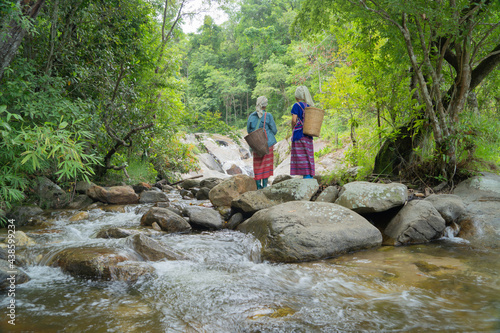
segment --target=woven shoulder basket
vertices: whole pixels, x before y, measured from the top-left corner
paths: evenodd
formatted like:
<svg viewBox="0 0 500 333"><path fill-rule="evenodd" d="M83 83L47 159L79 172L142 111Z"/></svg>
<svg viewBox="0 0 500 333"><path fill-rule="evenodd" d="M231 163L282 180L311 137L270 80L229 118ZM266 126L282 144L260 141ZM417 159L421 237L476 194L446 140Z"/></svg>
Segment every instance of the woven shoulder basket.
<svg viewBox="0 0 500 333"><path fill-rule="evenodd" d="M306 107L304 110L304 116L303 133L310 136L319 137L322 124L325 112L325 111L318 108L312 107Z"/></svg>

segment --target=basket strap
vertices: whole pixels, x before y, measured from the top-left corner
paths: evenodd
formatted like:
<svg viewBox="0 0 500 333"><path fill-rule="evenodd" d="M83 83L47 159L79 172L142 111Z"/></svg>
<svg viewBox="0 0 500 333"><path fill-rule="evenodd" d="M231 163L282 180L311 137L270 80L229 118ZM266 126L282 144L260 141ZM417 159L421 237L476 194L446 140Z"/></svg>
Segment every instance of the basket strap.
<svg viewBox="0 0 500 333"><path fill-rule="evenodd" d="M299 130L303 128L303 122L301 118L299 117L297 117L297 122L295 126L294 131L297 130ZM304 107L303 109L300 103L300 102L297 103L302 110L303 112L303 118L305 113Z"/></svg>
<svg viewBox="0 0 500 333"><path fill-rule="evenodd" d="M265 135L266 135L266 139L268 139L267 132L265 128L265 127L267 112L265 112L264 115L264 123L263 127Z"/></svg>

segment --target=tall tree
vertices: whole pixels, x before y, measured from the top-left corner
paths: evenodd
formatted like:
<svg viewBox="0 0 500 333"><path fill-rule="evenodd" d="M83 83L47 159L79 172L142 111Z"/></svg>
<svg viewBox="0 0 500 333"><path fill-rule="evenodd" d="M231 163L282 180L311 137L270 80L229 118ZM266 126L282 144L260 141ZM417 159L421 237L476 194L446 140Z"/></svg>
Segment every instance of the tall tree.
<svg viewBox="0 0 500 333"><path fill-rule="evenodd" d="M45 0L16 0L18 1L7 0L0 9L0 80L2 79L5 69L9 66L17 52L25 36L30 28L33 24L33 20L37 17L41 9L44 4Z"/></svg>
<svg viewBox="0 0 500 333"><path fill-rule="evenodd" d="M435 145L435 162L443 178L450 179L454 177L457 165L457 138L460 134L458 128L459 118L464 109L468 94L476 88L500 63L500 5L498 1L486 0L461 0L439 1L412 0L403 2L390 0L358 0L328 1L306 0L301 14L297 18L298 24L303 27L312 27L318 31L322 28L329 25L333 16L350 20L355 20L377 30L394 43L398 43L406 50L407 58L418 84L419 99L424 106L424 116L430 124Z"/></svg>

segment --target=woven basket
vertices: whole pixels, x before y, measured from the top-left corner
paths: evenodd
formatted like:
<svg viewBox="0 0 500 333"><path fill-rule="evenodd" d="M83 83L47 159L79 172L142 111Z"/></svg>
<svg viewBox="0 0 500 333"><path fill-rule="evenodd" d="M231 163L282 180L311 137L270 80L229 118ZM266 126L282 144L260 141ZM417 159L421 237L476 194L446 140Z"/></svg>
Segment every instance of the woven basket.
<svg viewBox="0 0 500 333"><path fill-rule="evenodd" d="M266 135L262 127L250 133L246 136L244 138L248 144L252 149L255 153L261 157L269 153L269 149Z"/></svg>
<svg viewBox="0 0 500 333"><path fill-rule="evenodd" d="M319 137L322 123L324 117L325 111L318 108L312 107L306 107L304 110L304 116L303 133L310 136Z"/></svg>

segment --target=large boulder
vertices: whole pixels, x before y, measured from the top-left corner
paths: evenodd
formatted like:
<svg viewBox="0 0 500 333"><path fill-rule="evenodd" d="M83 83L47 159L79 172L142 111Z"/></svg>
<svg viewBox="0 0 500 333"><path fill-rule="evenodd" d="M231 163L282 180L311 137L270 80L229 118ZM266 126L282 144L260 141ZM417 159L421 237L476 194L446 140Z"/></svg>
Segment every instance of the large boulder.
<svg viewBox="0 0 500 333"><path fill-rule="evenodd" d="M36 193L40 200L40 207L45 208L60 208L65 206L69 201L69 195L56 184L46 177L39 177L37 180Z"/></svg>
<svg viewBox="0 0 500 333"><path fill-rule="evenodd" d="M150 237L143 234L136 234L127 239L128 244L141 256L146 260L153 261L157 261L165 259L170 260L180 260L185 259L184 255L172 249L171 249Z"/></svg>
<svg viewBox="0 0 500 333"><path fill-rule="evenodd" d="M7 214L7 218L14 220L14 225L19 226L23 226L31 224L33 220L44 212L40 207L32 205L28 206L17 206L12 208Z"/></svg>
<svg viewBox="0 0 500 333"><path fill-rule="evenodd" d="M432 204L444 219L447 225L449 225L453 223L457 223L466 212L464 202L459 196L450 194L433 194L423 200L431 202Z"/></svg>
<svg viewBox="0 0 500 333"><path fill-rule="evenodd" d="M163 192L151 190L141 191L139 202L142 203L149 203L164 202L168 202L169 200L167 194Z"/></svg>
<svg viewBox="0 0 500 333"><path fill-rule="evenodd" d="M453 193L461 197L465 205L466 213L460 224L461 230L458 236L469 240L474 246L498 248L500 244L500 176L490 173L483 173L482 175L473 177L458 184Z"/></svg>
<svg viewBox="0 0 500 333"><path fill-rule="evenodd" d="M73 199L65 208L79 210L84 209L91 205L91 204L95 202L88 196L85 194L77 194Z"/></svg>
<svg viewBox="0 0 500 333"><path fill-rule="evenodd" d="M142 259L133 253L122 249L121 250L102 247L94 247L88 246L86 247L76 247L63 249L52 257L48 264L55 267L60 267L63 271L68 273L73 276L86 278L94 280L113 280L117 277L113 272L119 268L118 263L132 260L136 261Z"/></svg>
<svg viewBox="0 0 500 333"><path fill-rule="evenodd" d="M92 182L82 181L78 181L75 186L75 189L76 193L82 194L86 194L88 189L97 185Z"/></svg>
<svg viewBox="0 0 500 333"><path fill-rule="evenodd" d="M135 204L139 202L139 197L131 186L115 186L109 187L91 186L87 191L87 195L93 199L104 203L115 204Z"/></svg>
<svg viewBox="0 0 500 333"><path fill-rule="evenodd" d="M382 236L379 230L357 213L336 204L316 202L298 201L284 203L258 212L237 227L239 231L252 234L262 243L261 258L274 262L297 262L319 260L337 256L349 252L380 246L382 241Z"/></svg>
<svg viewBox="0 0 500 333"><path fill-rule="evenodd" d="M241 195L236 199L232 201L231 206L247 213L253 213L259 210L271 207L285 202L294 201L309 201L318 190L319 186L316 179L303 179L297 178L280 182L278 184L270 186L258 191L247 192Z"/></svg>
<svg viewBox="0 0 500 333"><path fill-rule="evenodd" d="M217 230L222 228L223 224L222 218L219 212L215 210L208 208L196 206L188 206L183 210L183 214L189 218L190 225L194 228L201 227L202 229Z"/></svg>
<svg viewBox="0 0 500 333"><path fill-rule="evenodd" d="M236 175L225 180L211 189L209 193L209 199L213 205L217 207L221 206L225 206L227 207L231 206L231 202L242 194L249 191L253 191L257 190L256 183L254 179L246 175Z"/></svg>
<svg viewBox="0 0 500 333"><path fill-rule="evenodd" d="M177 232L189 232L191 229L191 227L187 220L167 208L153 207L147 213L142 216L141 221L141 225L146 226L151 226L155 222L160 226L161 230L172 233Z"/></svg>
<svg viewBox="0 0 500 333"><path fill-rule="evenodd" d="M0 290L7 289L7 290L12 288L15 290L17 285L27 282L30 280L29 276L20 268L12 264L6 260L0 259Z"/></svg>
<svg viewBox="0 0 500 333"><path fill-rule="evenodd" d="M390 238L387 242L388 244L401 245L424 243L441 237L446 226L446 222L434 207L430 201L420 200L415 200L407 203L396 215L389 223L383 232Z"/></svg>
<svg viewBox="0 0 500 333"><path fill-rule="evenodd" d="M383 212L395 207L402 206L407 201L408 195L408 190L405 185L397 183L384 184L359 181L355 181L344 185L338 198L335 203L355 211L361 214L368 213Z"/></svg>

